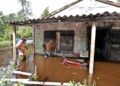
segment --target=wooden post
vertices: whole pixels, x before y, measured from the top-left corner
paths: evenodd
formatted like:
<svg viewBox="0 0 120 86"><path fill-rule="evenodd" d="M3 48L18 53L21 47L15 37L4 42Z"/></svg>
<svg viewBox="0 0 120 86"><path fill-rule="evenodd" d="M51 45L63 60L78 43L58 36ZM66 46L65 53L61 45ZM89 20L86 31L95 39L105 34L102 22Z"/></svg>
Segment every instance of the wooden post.
<svg viewBox="0 0 120 86"><path fill-rule="evenodd" d="M92 78L93 74L89 74L88 77L88 86L91 86L92 80Z"/></svg>
<svg viewBox="0 0 120 86"><path fill-rule="evenodd" d="M37 66L35 64L35 75L37 75Z"/></svg>
<svg viewBox="0 0 120 86"><path fill-rule="evenodd" d="M14 65L17 65L17 59L16 50L15 45L16 47L16 26L13 26L14 31L13 34L13 57Z"/></svg>
<svg viewBox="0 0 120 86"><path fill-rule="evenodd" d="M58 49L59 51L60 49L60 32L56 32L56 45Z"/></svg>
<svg viewBox="0 0 120 86"><path fill-rule="evenodd" d="M60 32L56 32L56 46L59 51L60 49ZM57 54L57 50L55 50L55 56Z"/></svg>
<svg viewBox="0 0 120 86"><path fill-rule="evenodd" d="M90 58L89 69L89 73L92 74L93 73L94 59L95 49L95 45L96 31L96 23L94 21L92 24L92 27L91 31L92 29L91 34L91 43L90 54Z"/></svg>
<svg viewBox="0 0 120 86"><path fill-rule="evenodd" d="M33 44L33 53L35 56L35 29L36 28L32 27L33 28L32 32Z"/></svg>

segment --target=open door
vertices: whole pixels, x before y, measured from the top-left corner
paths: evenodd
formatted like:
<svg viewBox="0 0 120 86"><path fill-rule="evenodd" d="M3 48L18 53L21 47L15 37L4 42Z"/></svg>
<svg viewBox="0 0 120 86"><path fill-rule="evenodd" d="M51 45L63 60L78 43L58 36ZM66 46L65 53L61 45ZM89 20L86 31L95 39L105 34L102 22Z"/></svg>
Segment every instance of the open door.
<svg viewBox="0 0 120 86"><path fill-rule="evenodd" d="M109 54L110 48L110 42L111 38L110 33L111 35L110 30L111 32L111 27L97 27L96 31L96 35L95 50L95 59L100 60L102 60L109 57L110 53ZM90 48L91 34L91 27L88 27L87 33L88 41L88 49L90 53Z"/></svg>

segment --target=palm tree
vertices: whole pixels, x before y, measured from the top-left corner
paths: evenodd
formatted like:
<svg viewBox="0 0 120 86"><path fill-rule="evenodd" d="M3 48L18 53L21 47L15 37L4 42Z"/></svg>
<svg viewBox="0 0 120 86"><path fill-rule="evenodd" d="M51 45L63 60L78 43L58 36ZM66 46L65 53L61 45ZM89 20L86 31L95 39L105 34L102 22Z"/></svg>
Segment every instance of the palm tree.
<svg viewBox="0 0 120 86"><path fill-rule="evenodd" d="M30 2L26 0L19 0L17 1L21 4L22 8L21 10L25 18L28 18L29 15L32 15L32 12Z"/></svg>
<svg viewBox="0 0 120 86"><path fill-rule="evenodd" d="M19 0L17 1L21 4L22 8L23 13L24 11L26 0Z"/></svg>

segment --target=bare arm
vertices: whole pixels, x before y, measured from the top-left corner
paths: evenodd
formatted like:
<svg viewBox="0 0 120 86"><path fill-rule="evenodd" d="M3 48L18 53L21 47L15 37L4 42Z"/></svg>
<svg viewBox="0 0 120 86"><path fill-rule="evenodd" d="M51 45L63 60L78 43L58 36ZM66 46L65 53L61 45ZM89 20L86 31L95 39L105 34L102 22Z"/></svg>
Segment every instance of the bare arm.
<svg viewBox="0 0 120 86"><path fill-rule="evenodd" d="M54 46L57 52L59 53L60 52L55 44L54 45Z"/></svg>
<svg viewBox="0 0 120 86"><path fill-rule="evenodd" d="M17 48L19 49L20 45L21 44L18 44L14 47Z"/></svg>

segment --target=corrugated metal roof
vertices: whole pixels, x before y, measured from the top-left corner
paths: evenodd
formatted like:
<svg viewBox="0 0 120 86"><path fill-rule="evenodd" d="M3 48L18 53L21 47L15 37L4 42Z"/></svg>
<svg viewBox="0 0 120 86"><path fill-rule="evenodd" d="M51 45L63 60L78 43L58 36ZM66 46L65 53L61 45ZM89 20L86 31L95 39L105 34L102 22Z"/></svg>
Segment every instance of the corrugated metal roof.
<svg viewBox="0 0 120 86"><path fill-rule="evenodd" d="M32 19L21 21L14 21L16 20L12 21L13 20L4 22L7 23L8 23L12 25L29 25L41 23L50 23L65 22L80 22L95 21L114 21L119 20L120 22L120 13L112 12L114 13L105 12L101 14L100 13L94 14L96 15L92 14L87 15L83 14L82 16L77 15L75 16L69 15L71 16L66 16L60 17L62 16L55 17L44 19L38 19L40 18L36 19Z"/></svg>
<svg viewBox="0 0 120 86"><path fill-rule="evenodd" d="M52 12L46 17L45 18L55 17L60 16L64 16L64 15L68 16L73 15L73 16L77 15L81 15L80 16L84 14L88 15L92 13L92 14L96 15L94 14L100 13L100 14L105 12L108 11L109 13L116 12L114 11L119 12L120 12L120 4L119 4L105 0L81 0L83 1L78 0L76 1L75 1L65 6L63 6L63 7L56 10ZM67 10L66 8L67 6Z"/></svg>
<svg viewBox="0 0 120 86"><path fill-rule="evenodd" d="M108 0L93 0L93 2L89 1L92 3L90 4L91 3L87 3L84 1L88 1L86 0L77 0L59 9L54 11L47 16L47 17L41 19L37 18L39 19L32 19L20 21L13 20L4 22L7 23L9 23L13 25L28 25L40 23L51 23L55 22L53 23L60 22L81 22L85 21L83 22L88 21L111 21L120 20L120 13L118 13L111 11L106 11L106 12L99 10L101 12L88 12L88 14L82 14L80 10L80 13L79 10L76 10L77 13L70 11L69 8L74 7L71 9L75 9L80 7L76 4L82 3L80 2L84 2L84 4L82 5L84 6L86 4L90 5L91 7L97 4L97 3L94 2L97 1L107 4L112 5L118 7L120 7L120 4L115 3L107 1ZM53 16L57 14L58 15L59 15L59 13L61 14L62 12L64 15L65 16L61 15L63 16L60 15L60 16ZM66 14L64 14L63 10L64 12L65 10L69 10L68 11L67 14ZM83 13L85 13L84 11ZM68 15L66 15L68 14L70 14ZM71 12L69 13L68 12ZM112 12L114 13L111 13Z"/></svg>

